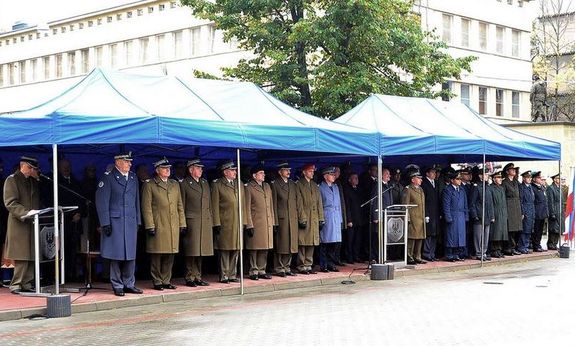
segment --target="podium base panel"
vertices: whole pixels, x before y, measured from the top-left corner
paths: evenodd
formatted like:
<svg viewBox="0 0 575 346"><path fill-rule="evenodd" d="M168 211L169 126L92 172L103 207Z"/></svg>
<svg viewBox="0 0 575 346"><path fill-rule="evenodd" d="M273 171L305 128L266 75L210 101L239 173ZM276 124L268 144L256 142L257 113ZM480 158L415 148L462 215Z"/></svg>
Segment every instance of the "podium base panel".
<svg viewBox="0 0 575 346"><path fill-rule="evenodd" d="M70 295L52 295L47 297L47 317L52 318L67 317L71 316L71 300Z"/></svg>
<svg viewBox="0 0 575 346"><path fill-rule="evenodd" d="M371 280L393 280L394 278L394 265L392 264L372 264L371 267Z"/></svg>

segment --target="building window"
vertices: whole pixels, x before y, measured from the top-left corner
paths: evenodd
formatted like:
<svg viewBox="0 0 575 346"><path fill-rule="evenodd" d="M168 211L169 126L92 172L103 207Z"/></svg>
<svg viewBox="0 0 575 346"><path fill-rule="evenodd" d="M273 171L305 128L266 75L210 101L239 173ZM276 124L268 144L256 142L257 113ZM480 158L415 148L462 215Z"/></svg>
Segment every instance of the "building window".
<svg viewBox="0 0 575 346"><path fill-rule="evenodd" d="M137 15L140 16L144 15L143 14L143 9L138 9L137 11Z"/></svg>
<svg viewBox="0 0 575 346"><path fill-rule="evenodd" d="M214 52L215 38L216 31L214 25L209 25L208 28L208 53L210 53L210 54Z"/></svg>
<svg viewBox="0 0 575 346"><path fill-rule="evenodd" d="M176 7L177 5L178 4L174 1L173 1L171 2L170 3L170 8L172 8L172 9Z"/></svg>
<svg viewBox="0 0 575 346"><path fill-rule="evenodd" d="M122 14L117 14L116 17L117 22L118 21L122 20Z"/></svg>
<svg viewBox="0 0 575 346"><path fill-rule="evenodd" d="M44 80L46 80L50 79L50 58L48 57L43 57L44 75Z"/></svg>
<svg viewBox="0 0 575 346"><path fill-rule="evenodd" d="M520 93L517 91L513 91L512 94L512 117L515 118L519 118L520 116Z"/></svg>
<svg viewBox="0 0 575 346"><path fill-rule="evenodd" d="M155 7L151 6L149 7L148 8L148 13L150 14L154 12L154 8Z"/></svg>
<svg viewBox="0 0 575 346"><path fill-rule="evenodd" d="M36 39L40 39L41 37L41 35L38 31L36 34ZM1 47L1 43L0 41L0 45Z"/></svg>
<svg viewBox="0 0 575 346"><path fill-rule="evenodd" d="M470 20L462 18L461 21L461 45L464 47L469 47L469 36L470 24Z"/></svg>
<svg viewBox="0 0 575 346"><path fill-rule="evenodd" d="M521 32L516 30L512 30L512 56L517 57L519 57L520 51L520 44Z"/></svg>
<svg viewBox="0 0 575 346"><path fill-rule="evenodd" d="M111 16L107 16L107 23L109 23L113 21L113 17Z"/></svg>
<svg viewBox="0 0 575 346"><path fill-rule="evenodd" d="M52 34L55 35L56 35L58 31L55 27L52 31Z"/></svg>
<svg viewBox="0 0 575 346"><path fill-rule="evenodd" d="M518 0L518 7L523 7L523 0Z"/></svg>
<svg viewBox="0 0 575 346"><path fill-rule="evenodd" d="M451 30L453 17L451 15L447 15L443 14L442 17L443 22L442 39L445 43L450 44L451 42Z"/></svg>
<svg viewBox="0 0 575 346"><path fill-rule="evenodd" d="M10 85L15 85L16 83L16 79L17 75L16 72L17 67L17 63L10 63L9 66L9 77Z"/></svg>
<svg viewBox="0 0 575 346"><path fill-rule="evenodd" d="M4 85L3 72L4 65L0 65L0 87L2 87Z"/></svg>
<svg viewBox="0 0 575 346"><path fill-rule="evenodd" d="M479 113L483 115L486 114L487 106L487 88L485 87L479 87Z"/></svg>
<svg viewBox="0 0 575 346"><path fill-rule="evenodd" d="M165 5L163 4L161 4L158 6L159 10L159 11L163 11L165 9Z"/></svg>
<svg viewBox="0 0 575 346"><path fill-rule="evenodd" d="M99 46L95 48L96 62L96 67L101 67L103 63L103 47L101 46Z"/></svg>
<svg viewBox="0 0 575 346"><path fill-rule="evenodd" d="M101 25L102 23L102 18L98 18L97 21L97 25Z"/></svg>
<svg viewBox="0 0 575 346"><path fill-rule="evenodd" d="M79 23L78 25L80 30L82 30L84 27L84 23Z"/></svg>
<svg viewBox="0 0 575 346"><path fill-rule="evenodd" d="M92 27L94 23L92 20L89 20L88 23L88 27Z"/></svg>
<svg viewBox="0 0 575 346"><path fill-rule="evenodd" d="M450 93L451 89L451 82L447 81L442 83L442 91L444 91L446 93ZM444 94L443 96L442 94L442 100L445 101L449 101L450 99L449 95Z"/></svg>
<svg viewBox="0 0 575 346"><path fill-rule="evenodd" d="M496 49L497 53L502 54L504 53L504 34L505 30L503 27L497 26L496 29Z"/></svg>
<svg viewBox="0 0 575 346"><path fill-rule="evenodd" d="M20 78L20 84L26 83L26 63L25 61L21 61L18 63Z"/></svg>
<svg viewBox="0 0 575 346"><path fill-rule="evenodd" d="M88 72L89 68L89 49L82 49L81 52L81 65L82 63L81 73L85 73Z"/></svg>
<svg viewBox="0 0 575 346"><path fill-rule="evenodd" d="M200 28L194 28L193 30L192 28L191 39L192 39L191 46L191 52L192 56L198 55L200 50Z"/></svg>
<svg viewBox="0 0 575 346"><path fill-rule="evenodd" d="M132 18L132 11L128 11L126 14L127 19L128 18Z"/></svg>
<svg viewBox="0 0 575 346"><path fill-rule="evenodd" d="M496 89L496 116L503 116L504 108L504 90L500 89Z"/></svg>
<svg viewBox="0 0 575 346"><path fill-rule="evenodd" d="M37 59L33 59L30 61L31 73L32 81L34 81L38 80L38 61Z"/></svg>
<svg viewBox="0 0 575 346"><path fill-rule="evenodd" d="M115 68L117 67L118 55L118 45L116 44L112 44L108 47L110 47L111 67L111 68Z"/></svg>
<svg viewBox="0 0 575 346"><path fill-rule="evenodd" d="M28 35L28 40L32 40L33 39L33 35L31 34Z"/></svg>
<svg viewBox="0 0 575 346"><path fill-rule="evenodd" d="M163 34L159 35L157 35L156 38L157 53L155 58L160 59L158 60L163 61L165 58L165 49L164 51L165 43L165 35Z"/></svg>
<svg viewBox="0 0 575 346"><path fill-rule="evenodd" d="M480 21L479 26L479 45L480 49L486 50L487 48L487 42L488 38L487 33L487 28L488 28L486 23L481 23Z"/></svg>
<svg viewBox="0 0 575 346"><path fill-rule="evenodd" d="M61 33L66 33L66 26L65 28L64 26L60 28Z"/></svg>
<svg viewBox="0 0 575 346"><path fill-rule="evenodd" d="M132 54L133 56L133 41L125 41L124 44L125 59L125 63L128 67L129 66L132 64L133 59Z"/></svg>
<svg viewBox="0 0 575 346"><path fill-rule="evenodd" d="M470 86L467 84L461 84L461 90L460 94L461 102L466 105L469 106L470 106Z"/></svg>
<svg viewBox="0 0 575 346"><path fill-rule="evenodd" d="M71 77L72 76L76 75L76 67L75 56L75 52L68 52L67 56L68 58L68 73Z"/></svg>
<svg viewBox="0 0 575 346"><path fill-rule="evenodd" d="M63 58L62 54L57 54L56 57L56 78L61 78L63 75Z"/></svg>
<svg viewBox="0 0 575 346"><path fill-rule="evenodd" d="M145 37L146 38L140 38L140 53L139 60L142 64L147 62L148 60L149 39L150 38Z"/></svg>
<svg viewBox="0 0 575 346"><path fill-rule="evenodd" d="M182 45L183 39L183 33L181 30L173 33L174 37L174 57L177 58L181 58L183 55Z"/></svg>
<svg viewBox="0 0 575 346"><path fill-rule="evenodd" d="M507 0L507 4L509 5L513 5L513 0Z"/></svg>
<svg viewBox="0 0 575 346"><path fill-rule="evenodd" d="M75 24L71 24L70 26L69 24L69 29L70 31L74 31L75 26L73 25Z"/></svg>

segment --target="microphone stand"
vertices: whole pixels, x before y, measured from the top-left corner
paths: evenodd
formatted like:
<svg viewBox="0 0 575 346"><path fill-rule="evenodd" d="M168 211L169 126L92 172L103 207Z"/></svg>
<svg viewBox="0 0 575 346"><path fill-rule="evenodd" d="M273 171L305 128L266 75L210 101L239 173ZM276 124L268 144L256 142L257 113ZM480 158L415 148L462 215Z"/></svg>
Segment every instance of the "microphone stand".
<svg viewBox="0 0 575 346"><path fill-rule="evenodd" d="M369 253L368 258L369 258L368 263L367 273L371 268L372 260L372 233L371 226L370 226L368 231L368 235L369 249L368 248ZM377 198L379 197L377 193L374 196L362 204L361 204L360 208L362 208L369 204ZM393 188L393 185L382 191L382 195ZM369 220L370 224L372 223L372 220ZM379 219L378 222L380 221Z"/></svg>
<svg viewBox="0 0 575 346"><path fill-rule="evenodd" d="M84 294L85 296L89 290L94 289L91 278L91 264L90 241L90 232L89 228L86 232L86 241L87 245L86 252L86 264L85 287L77 289L79 290L84 289L86 290ZM90 213L90 206L94 203L84 196L68 187L58 182L58 187L63 189L84 201L86 205L87 215L88 220L92 217ZM39 176L50 181L54 181L50 177L40 173ZM76 224L76 231L78 226ZM89 221L88 222L88 229L89 227Z"/></svg>

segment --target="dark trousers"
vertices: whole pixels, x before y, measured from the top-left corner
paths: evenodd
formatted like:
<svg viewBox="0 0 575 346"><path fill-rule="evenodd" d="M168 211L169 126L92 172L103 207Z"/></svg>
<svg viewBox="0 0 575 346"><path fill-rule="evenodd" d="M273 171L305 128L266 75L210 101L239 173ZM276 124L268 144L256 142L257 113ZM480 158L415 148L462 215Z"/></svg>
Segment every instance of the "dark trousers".
<svg viewBox="0 0 575 346"><path fill-rule="evenodd" d="M70 220L65 223L64 234L64 253L65 257L64 261L65 267L65 279L68 281L73 281L81 278L81 266L78 262L82 259L78 255L78 251L80 240L80 235L82 231L82 225L80 221L75 223Z"/></svg>
<svg viewBox="0 0 575 346"><path fill-rule="evenodd" d="M521 232L520 238L518 243L517 246L517 250L521 252L525 253L528 251L530 243L532 237L532 233L527 233Z"/></svg>
<svg viewBox="0 0 575 346"><path fill-rule="evenodd" d="M533 247L534 250L542 248L541 244L541 240L543 232L543 228L545 220L546 219L535 219L535 221L532 236L531 234L531 239Z"/></svg>
<svg viewBox="0 0 575 346"><path fill-rule="evenodd" d="M342 232L344 240L343 244L345 251L345 258L349 263L354 262L358 260L359 254L361 247L361 243L359 227L358 226L349 227Z"/></svg>
<svg viewBox="0 0 575 346"><path fill-rule="evenodd" d="M337 260L336 255L337 246L335 246L339 243L320 243L320 266L322 270L335 268Z"/></svg>
<svg viewBox="0 0 575 346"><path fill-rule="evenodd" d="M157 254L153 253L155 254L150 254L151 264L150 271L152 279L154 285L165 285L170 284L171 279L172 275L172 269L174 261L174 254Z"/></svg>
<svg viewBox="0 0 575 346"><path fill-rule="evenodd" d="M516 248L518 243L521 236L521 231L517 231L513 232L508 232L508 238L505 250L505 252L511 252Z"/></svg>
<svg viewBox="0 0 575 346"><path fill-rule="evenodd" d="M465 256L465 247L445 247L445 255L446 259L451 260L456 260L460 258L464 258Z"/></svg>
<svg viewBox="0 0 575 346"><path fill-rule="evenodd" d="M114 290L120 290L124 288L133 288L135 285L135 260L120 261L116 260L110 260L110 278L111 284Z"/></svg>
<svg viewBox="0 0 575 346"><path fill-rule="evenodd" d="M550 249L557 249L558 244L560 239L560 234L549 231L548 234L547 248Z"/></svg>
<svg viewBox="0 0 575 346"><path fill-rule="evenodd" d="M430 235L426 237L426 238L423 245L423 251L422 255L424 259L431 260L435 259L436 257L435 253L436 251L437 237L434 235Z"/></svg>

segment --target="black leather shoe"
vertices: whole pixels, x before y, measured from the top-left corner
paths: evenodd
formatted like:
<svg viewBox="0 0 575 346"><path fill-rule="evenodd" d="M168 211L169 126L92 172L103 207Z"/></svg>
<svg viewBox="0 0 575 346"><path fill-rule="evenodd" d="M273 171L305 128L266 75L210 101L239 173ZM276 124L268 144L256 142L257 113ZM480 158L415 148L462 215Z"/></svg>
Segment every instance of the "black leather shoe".
<svg viewBox="0 0 575 346"><path fill-rule="evenodd" d="M126 293L135 294L142 294L143 292L142 290L136 287L126 287L122 290Z"/></svg>
<svg viewBox="0 0 575 346"><path fill-rule="evenodd" d="M227 279L220 279L220 283L223 283L228 284L229 283L229 279L225 278Z"/></svg>
<svg viewBox="0 0 575 346"><path fill-rule="evenodd" d="M291 272L286 272L285 275L288 276L297 276L297 274L293 272L289 271Z"/></svg>
<svg viewBox="0 0 575 346"><path fill-rule="evenodd" d="M162 287L166 289L176 289L177 287L171 284L163 284Z"/></svg>
<svg viewBox="0 0 575 346"><path fill-rule="evenodd" d="M425 264L428 262L424 260L419 260L417 259L414 261L418 264Z"/></svg>
<svg viewBox="0 0 575 346"><path fill-rule="evenodd" d="M239 279L235 278L231 279L229 279L229 282L234 282L235 283L239 282Z"/></svg>
<svg viewBox="0 0 575 346"><path fill-rule="evenodd" d="M119 296L123 296L125 295L124 290L120 289L114 289L114 295Z"/></svg>
<svg viewBox="0 0 575 346"><path fill-rule="evenodd" d="M317 274L317 271L316 271L312 269L313 270L309 270L308 273L311 274Z"/></svg>
<svg viewBox="0 0 575 346"><path fill-rule="evenodd" d="M285 272L279 272L275 274L279 277L285 277L287 276Z"/></svg>
<svg viewBox="0 0 575 346"><path fill-rule="evenodd" d="M535 252L543 252L543 250L539 248L532 250Z"/></svg>
<svg viewBox="0 0 575 346"><path fill-rule="evenodd" d="M516 250L514 250L512 251L513 255L521 255L522 253Z"/></svg>
<svg viewBox="0 0 575 346"><path fill-rule="evenodd" d="M20 290L22 289L13 289L15 290L11 290L10 293L19 295L22 291Z"/></svg>
<svg viewBox="0 0 575 346"><path fill-rule="evenodd" d="M163 285L159 284L161 285L153 285L153 288L154 290L163 291L164 289Z"/></svg>
<svg viewBox="0 0 575 346"><path fill-rule="evenodd" d="M257 275L253 274L255 275L251 275L248 277L252 280L259 280L259 279L258 275Z"/></svg>
<svg viewBox="0 0 575 346"><path fill-rule="evenodd" d="M304 275L308 275L310 274L309 271L305 270L300 270L299 273Z"/></svg>
<svg viewBox="0 0 575 346"><path fill-rule="evenodd" d="M328 267L328 270L332 272L339 272L339 269L336 267Z"/></svg>
<svg viewBox="0 0 575 346"><path fill-rule="evenodd" d="M191 287L197 287L197 285L195 281L186 281L186 286Z"/></svg>
<svg viewBox="0 0 575 346"><path fill-rule="evenodd" d="M267 274L259 274L259 278L268 280L273 278L272 277L272 276L266 273Z"/></svg>
<svg viewBox="0 0 575 346"><path fill-rule="evenodd" d="M329 273L329 270L326 268L320 268L320 272L327 273Z"/></svg>
<svg viewBox="0 0 575 346"><path fill-rule="evenodd" d="M194 279L194 283L198 286L207 286L211 285L209 283L204 281L200 279L196 279L195 281Z"/></svg>
<svg viewBox="0 0 575 346"><path fill-rule="evenodd" d="M407 263L409 265L415 265L418 263L414 260L408 260Z"/></svg>

